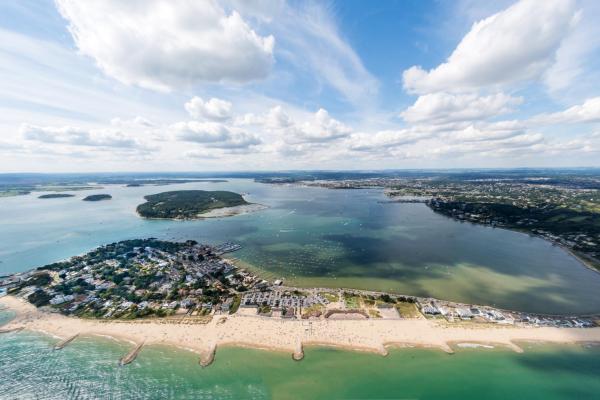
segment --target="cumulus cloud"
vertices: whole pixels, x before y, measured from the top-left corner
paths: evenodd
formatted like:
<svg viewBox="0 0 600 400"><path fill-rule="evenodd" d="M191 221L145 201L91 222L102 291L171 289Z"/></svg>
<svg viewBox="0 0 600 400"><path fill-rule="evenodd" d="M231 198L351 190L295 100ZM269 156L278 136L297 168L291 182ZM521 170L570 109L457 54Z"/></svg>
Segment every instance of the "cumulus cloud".
<svg viewBox="0 0 600 400"><path fill-rule="evenodd" d="M253 113L248 113L236 119L235 124L241 126L252 126L250 125L262 126L268 129L282 129L290 127L295 124L294 122L288 113L284 110L282 106L278 105L273 107L264 115L257 115Z"/></svg>
<svg viewBox="0 0 600 400"><path fill-rule="evenodd" d="M475 23L469 32L463 38L446 62L428 71L419 66L414 66L403 72L403 81L405 89L413 93L428 93L440 91L453 91L478 88L509 83L538 76L553 64L556 54L562 42L576 23L579 15L572 0L522 0L507 9Z"/></svg>
<svg viewBox="0 0 600 400"><path fill-rule="evenodd" d="M189 86L199 82L246 82L267 77L273 62L274 37L258 35L235 10L228 13L214 0L194 1L153 0L143 1L95 0L80 1L74 0L56 0L60 13L69 23L69 29L80 52L93 58L104 72L124 83L160 90L168 90L175 87Z"/></svg>
<svg viewBox="0 0 600 400"><path fill-rule="evenodd" d="M223 121L230 119L232 116L232 103L227 101L216 98L211 98L210 100L206 101L199 97L195 96L187 102L186 102L184 106L187 112L194 118L204 118L212 120Z"/></svg>
<svg viewBox="0 0 600 400"><path fill-rule="evenodd" d="M204 159L209 160L214 159L218 159L219 157L213 152L205 150L189 150L184 153L185 157L195 159Z"/></svg>
<svg viewBox="0 0 600 400"><path fill-rule="evenodd" d="M595 97L586 100L583 104L573 106L563 111L552 113L539 115L532 118L528 121L532 124L542 124L565 123L593 123L600 122L600 97Z"/></svg>
<svg viewBox="0 0 600 400"><path fill-rule="evenodd" d="M153 122L145 118L140 116L135 117L130 119L123 119L118 117L111 119L110 123L114 126L124 126L128 127L133 126L149 128L152 128L156 126Z"/></svg>
<svg viewBox="0 0 600 400"><path fill-rule="evenodd" d="M418 130L414 129L403 129L401 130L386 130L373 133L359 133L352 135L349 141L349 149L355 151L361 151L366 152L383 150L415 143L432 137L433 133L429 131Z"/></svg>
<svg viewBox="0 0 600 400"><path fill-rule="evenodd" d="M403 119L407 122L414 123L431 123L435 124L459 121L480 120L511 112L513 107L521 103L523 98L510 96L503 93L498 93L487 96L479 96L475 94L455 94L440 92L419 96L415 103L400 114Z"/></svg>
<svg viewBox="0 0 600 400"><path fill-rule="evenodd" d="M508 154L525 154L535 151L540 151L540 147L544 141L543 135L539 133L525 133L523 134L503 139L480 141L467 141L463 142L459 141L448 143L444 143L430 148L425 151L422 156L429 154L440 156L447 156L458 157L467 155L472 156L497 157L504 156Z"/></svg>
<svg viewBox="0 0 600 400"><path fill-rule="evenodd" d="M250 113L236 119L236 124L240 126L248 126L253 125L267 130L278 135L285 141L297 143L302 142L308 143L315 142L330 142L347 136L353 131L350 127L336 119L331 117L327 110L320 108L318 111L299 121L291 117L280 105L271 108L266 114L258 115Z"/></svg>
<svg viewBox="0 0 600 400"><path fill-rule="evenodd" d="M465 127L442 134L444 138L455 141L469 142L486 141L491 141L507 139L527 134L527 131L524 125L518 121L499 121L501 122L489 123L482 123L472 124Z"/></svg>
<svg viewBox="0 0 600 400"><path fill-rule="evenodd" d="M219 123L211 122L206 122L191 121L187 122L180 122L172 125L171 130L175 133L177 140L202 144L206 147L224 149L246 149L261 144L262 141L255 135L236 129L231 128Z"/></svg>
<svg viewBox="0 0 600 400"><path fill-rule="evenodd" d="M27 124L22 124L20 128L20 134L25 140L50 144L61 144L75 146L122 148L138 149L143 147L140 143L118 131L90 130L82 128L67 126L59 127L43 126L39 126Z"/></svg>
<svg viewBox="0 0 600 400"><path fill-rule="evenodd" d="M352 132L351 128L339 121L331 117L327 111L321 108L314 115L312 119L298 125L288 128L293 134L295 139L302 141L313 142L327 142L348 136Z"/></svg>

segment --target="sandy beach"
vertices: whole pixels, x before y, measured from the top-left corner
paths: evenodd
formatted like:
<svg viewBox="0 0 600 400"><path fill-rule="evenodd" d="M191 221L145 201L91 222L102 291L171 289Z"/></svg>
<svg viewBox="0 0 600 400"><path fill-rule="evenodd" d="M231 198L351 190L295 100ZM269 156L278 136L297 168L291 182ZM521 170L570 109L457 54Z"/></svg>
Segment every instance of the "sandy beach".
<svg viewBox="0 0 600 400"><path fill-rule="evenodd" d="M244 205L229 207L225 207L211 210L205 213L199 214L198 217L199 219L206 218L218 218L239 215L260 211L268 208L267 206L260 204L248 204Z"/></svg>
<svg viewBox="0 0 600 400"><path fill-rule="evenodd" d="M169 218L147 217L141 215L136 211L137 215L143 218L153 220L172 220L177 221L198 220L212 218L220 218L246 214L263 210L269 208L268 206L261 204L252 203L243 205L213 209L209 211L199 214L192 218Z"/></svg>
<svg viewBox="0 0 600 400"><path fill-rule="evenodd" d="M167 344L197 352L209 364L217 347L227 345L243 346L289 352L296 360L303 357L302 347L306 345L323 345L355 350L373 352L386 355L388 346L437 348L450 353L454 344L481 344L507 347L520 352L519 342L541 342L564 344L600 342L600 328L552 328L548 327L532 328L476 325L472 327L454 326L440 322L422 319L392 320L379 319L357 320L288 320L246 315L216 316L207 324L167 323L157 320L115 321L87 320L41 311L30 304L11 296L0 297L0 304L16 313L16 317L2 329L7 330L22 328L28 330L41 332L62 339L68 339L74 335L83 336L103 335L137 344Z"/></svg>

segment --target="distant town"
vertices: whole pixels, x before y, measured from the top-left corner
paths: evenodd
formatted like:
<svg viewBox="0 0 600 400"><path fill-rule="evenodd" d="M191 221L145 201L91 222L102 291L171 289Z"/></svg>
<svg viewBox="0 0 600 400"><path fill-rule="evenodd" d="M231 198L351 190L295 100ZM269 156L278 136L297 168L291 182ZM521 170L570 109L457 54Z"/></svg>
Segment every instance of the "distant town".
<svg viewBox="0 0 600 400"><path fill-rule="evenodd" d="M570 327L597 327L600 316L550 316L495 309L491 307L364 290L286 287L283 278L269 282L237 266L223 255L240 249L240 245L233 243L211 246L192 241L170 242L153 239L123 241L102 246L86 254L44 266L32 271L16 274L0 279L0 295L14 295L46 310L76 317L109 320L127 320L156 318L185 319L189 321L206 322L216 315L238 313L263 317L289 319L402 319L427 318L444 320L450 323L487 323L507 325Z"/></svg>

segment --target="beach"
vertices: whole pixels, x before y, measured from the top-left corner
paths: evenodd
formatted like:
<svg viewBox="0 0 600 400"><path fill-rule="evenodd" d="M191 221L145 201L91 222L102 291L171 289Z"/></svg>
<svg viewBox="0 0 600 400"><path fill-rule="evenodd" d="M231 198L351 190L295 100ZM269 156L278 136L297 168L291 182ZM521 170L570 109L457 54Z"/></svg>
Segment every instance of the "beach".
<svg viewBox="0 0 600 400"><path fill-rule="evenodd" d="M83 319L38 310L34 306L12 296L4 296L0 301L1 305L15 312L15 318L3 327L4 330L19 329L41 332L63 340L75 336L105 336L129 342L132 346L158 344L171 345L198 353L205 365L209 365L217 348L221 346L239 346L287 352L296 359L301 359L303 346L312 345L328 346L387 355L389 347L418 347L435 348L449 353L453 352L453 345L466 345L481 344L505 347L521 353L520 342L541 342L555 344L591 343L600 342L600 328L554 328L546 327L534 328L494 326L475 324L471 327L463 325L458 326L436 321L421 319L391 320L379 319L345 320L287 320L249 315L217 315L208 323L187 323L184 317L180 323L158 319L146 319L130 321L112 321Z"/></svg>

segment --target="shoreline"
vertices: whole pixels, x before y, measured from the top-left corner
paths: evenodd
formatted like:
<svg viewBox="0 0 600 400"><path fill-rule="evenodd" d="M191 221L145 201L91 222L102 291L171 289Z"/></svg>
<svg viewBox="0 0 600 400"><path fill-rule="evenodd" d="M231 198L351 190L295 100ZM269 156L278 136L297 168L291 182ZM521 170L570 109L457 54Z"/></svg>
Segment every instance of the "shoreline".
<svg viewBox="0 0 600 400"><path fill-rule="evenodd" d="M489 227L493 229L501 229L512 232L519 233L545 241L552 245L560 248L575 259L586 268L596 273L600 273L600 267L596 267L593 261L589 260L586 255L580 254L575 250L556 240L551 239L539 234L521 228L505 226L493 226L489 224L468 220L460 220L444 213L434 210L426 203L424 203L431 211L459 223L470 223L477 226Z"/></svg>
<svg viewBox="0 0 600 400"><path fill-rule="evenodd" d="M150 217L143 216L136 210L135 212L138 217L148 220L187 221L193 221L214 218L228 217L247 214L264 210L269 208L268 206L256 203L251 203L243 205L213 209L203 213L199 214L195 217L191 218L172 218Z"/></svg>
<svg viewBox="0 0 600 400"><path fill-rule="evenodd" d="M213 319L206 324L189 325L185 324L165 324L158 322L118 322L81 319L38 310L34 306L12 296L0 297L0 304L17 314L12 320L3 326L5 330L22 328L31 331L37 331L64 341L75 334L79 337L102 336L128 342L133 346L146 345L169 345L199 354L205 365L209 365L219 347L244 347L289 353L295 359L302 359L303 347L309 346L332 347L347 350L368 352L386 356L389 348L417 347L436 348L452 355L458 344L484 346L498 346L518 352L524 351L517 343L536 342L554 344L573 344L600 343L600 327L582 328L479 326L470 327L449 325L442 322L421 319L379 320L275 320L245 315L228 315Z"/></svg>

